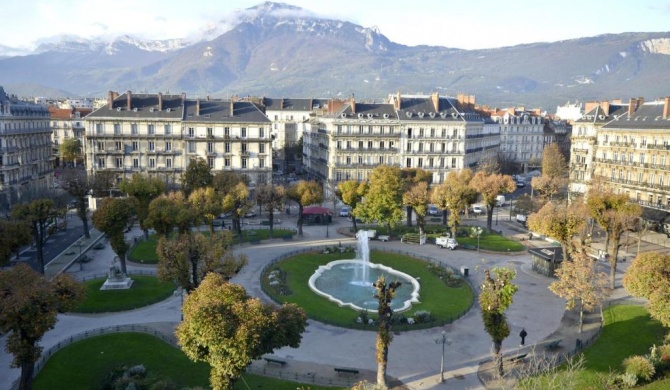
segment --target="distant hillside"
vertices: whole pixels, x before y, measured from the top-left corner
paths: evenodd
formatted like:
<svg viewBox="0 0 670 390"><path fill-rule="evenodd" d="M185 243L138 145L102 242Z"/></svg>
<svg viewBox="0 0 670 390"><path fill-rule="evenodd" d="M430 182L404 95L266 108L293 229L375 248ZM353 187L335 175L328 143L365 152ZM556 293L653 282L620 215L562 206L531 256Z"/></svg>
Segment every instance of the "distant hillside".
<svg viewBox="0 0 670 390"><path fill-rule="evenodd" d="M359 99L379 99L397 91L405 93L475 94L478 103L499 106L521 105L554 111L557 105L570 101L638 97L653 98L670 95L667 83L667 71L670 67L670 32L607 35L548 43L538 43L483 50L465 50L431 46L409 47L392 42L378 31L345 21L306 17L300 8L274 3L265 3L250 9L234 28L211 40L189 43L179 40L171 41L141 42L127 37L105 45L88 42L65 42L40 48L40 52L28 55L0 58L0 83L12 94L49 96L47 92L36 87L25 89L21 85L38 85L86 96L103 96L109 91L185 92L190 96L260 95L264 96L329 97L354 95Z"/></svg>

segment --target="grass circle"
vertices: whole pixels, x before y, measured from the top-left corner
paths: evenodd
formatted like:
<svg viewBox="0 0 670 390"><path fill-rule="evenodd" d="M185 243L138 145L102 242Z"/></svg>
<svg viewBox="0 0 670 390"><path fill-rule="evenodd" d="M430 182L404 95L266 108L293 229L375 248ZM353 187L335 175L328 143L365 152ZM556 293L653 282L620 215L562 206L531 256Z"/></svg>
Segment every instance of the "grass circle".
<svg viewBox="0 0 670 390"><path fill-rule="evenodd" d="M87 289L87 293L85 301L76 308L73 312L84 313L94 313L115 312L135 309L156 303L166 299L171 296L176 286L170 282L163 282L152 276L129 275L133 282L131 289L100 290L100 287L105 283L106 278L94 279L84 282Z"/></svg>
<svg viewBox="0 0 670 390"><path fill-rule="evenodd" d="M435 327L451 322L465 314L474 303L474 293L470 285L462 281L456 286L451 286L446 283L446 277L436 272L436 267L425 261L399 254L372 250L369 257L371 262L385 265L412 276L420 281L420 302L407 311L393 316L400 321L392 326L394 330L402 331ZM341 327L357 329L376 330L376 326L358 323L359 312L347 307L341 307L325 298L317 295L309 288L308 280L318 267L334 260L354 258L354 253L329 253L307 252L277 262L264 270L261 276L261 284L265 292L278 303L294 303L303 308L311 319ZM401 319L410 317L416 320L416 312L430 312L431 321L409 324ZM372 313L369 317L374 319L377 315ZM273 271L277 271L273 277L269 276Z"/></svg>

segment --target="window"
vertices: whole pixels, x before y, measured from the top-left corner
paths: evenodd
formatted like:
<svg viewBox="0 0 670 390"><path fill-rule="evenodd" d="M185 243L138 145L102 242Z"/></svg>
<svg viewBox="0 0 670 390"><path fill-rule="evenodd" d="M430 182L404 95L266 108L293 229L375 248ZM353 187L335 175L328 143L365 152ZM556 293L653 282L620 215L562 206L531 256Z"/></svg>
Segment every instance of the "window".
<svg viewBox="0 0 670 390"><path fill-rule="evenodd" d="M419 168L423 168L423 158L419 158L418 161L417 167Z"/></svg>
<svg viewBox="0 0 670 390"><path fill-rule="evenodd" d="M259 161L259 168L265 168L265 158L260 158Z"/></svg>
<svg viewBox="0 0 670 390"><path fill-rule="evenodd" d="M259 128L259 138L263 138L265 137L264 132L265 134L264 128Z"/></svg>
<svg viewBox="0 0 670 390"><path fill-rule="evenodd" d="M429 158L428 162L428 166L429 168L433 168L434 166L434 158L430 157L432 158Z"/></svg>
<svg viewBox="0 0 670 390"><path fill-rule="evenodd" d="M352 157L348 156L346 158L346 165L351 165L351 158Z"/></svg>
<svg viewBox="0 0 670 390"><path fill-rule="evenodd" d="M358 132L359 134L363 134L364 130L364 126L360 125L358 128L359 131Z"/></svg>
<svg viewBox="0 0 670 390"><path fill-rule="evenodd" d="M139 168L139 160L138 158L134 158L133 161L133 168Z"/></svg>
<svg viewBox="0 0 670 390"><path fill-rule="evenodd" d="M384 141L380 141L379 146L380 149L384 149L385 145L385 142Z"/></svg>
<svg viewBox="0 0 670 390"><path fill-rule="evenodd" d="M96 123L95 126L96 130L96 134L101 135L104 133L104 128L103 124L99 123Z"/></svg>
<svg viewBox="0 0 670 390"><path fill-rule="evenodd" d="M342 145L342 142L341 141L337 141L336 146L336 147L338 150L341 149Z"/></svg>
<svg viewBox="0 0 670 390"><path fill-rule="evenodd" d="M149 167L151 168L155 168L155 158L150 158L149 161Z"/></svg>
<svg viewBox="0 0 670 390"><path fill-rule="evenodd" d="M169 124L165 124L164 127L164 134L167 135L171 135L172 133L171 129L171 125Z"/></svg>
<svg viewBox="0 0 670 390"><path fill-rule="evenodd" d="M104 142L99 141L96 143L96 147L97 151L104 151Z"/></svg>
<svg viewBox="0 0 670 390"><path fill-rule="evenodd" d="M165 143L165 151L171 151L172 149L172 142L169 142L169 141Z"/></svg>
<svg viewBox="0 0 670 390"><path fill-rule="evenodd" d="M206 129L207 136L208 138L212 138L213 136L213 127L212 129L211 127Z"/></svg>
<svg viewBox="0 0 670 390"><path fill-rule="evenodd" d="M441 158L440 159L440 168L445 168L445 158L443 157Z"/></svg>
<svg viewBox="0 0 670 390"><path fill-rule="evenodd" d="M132 149L133 151L137 151L139 148L139 142L137 141L133 141L132 144Z"/></svg>
<svg viewBox="0 0 670 390"><path fill-rule="evenodd" d="M433 138L435 137L435 132L436 132L435 128L431 128L430 131L430 137Z"/></svg>
<svg viewBox="0 0 670 390"><path fill-rule="evenodd" d="M138 133L138 125L136 123L132 123L134 124L131 124L131 134L133 135L137 135Z"/></svg>
<svg viewBox="0 0 670 390"><path fill-rule="evenodd" d="M213 142L208 142L207 145L207 152L209 153L213 153L214 149L213 144Z"/></svg>
<svg viewBox="0 0 670 390"><path fill-rule="evenodd" d="M337 125L337 134L341 134L342 132L342 125Z"/></svg>
<svg viewBox="0 0 670 390"><path fill-rule="evenodd" d="M406 161L406 168L411 168L411 162L412 164L411 158L407 158Z"/></svg>
<svg viewBox="0 0 670 390"><path fill-rule="evenodd" d="M406 151L409 152L413 151L412 150L412 147L411 142L408 142L407 145Z"/></svg>
<svg viewBox="0 0 670 390"><path fill-rule="evenodd" d="M360 150L364 148L364 143L363 141L359 141L358 144L358 149Z"/></svg>
<svg viewBox="0 0 670 390"><path fill-rule="evenodd" d="M153 124L150 124L147 126L148 132L149 135L154 135L155 133L155 126Z"/></svg>
<svg viewBox="0 0 670 390"><path fill-rule="evenodd" d="M247 153L247 143L241 143L241 149L242 153Z"/></svg>
<svg viewBox="0 0 670 390"><path fill-rule="evenodd" d="M148 144L148 150L150 151L154 151L155 149L155 142L153 141L149 141Z"/></svg>
<svg viewBox="0 0 670 390"><path fill-rule="evenodd" d="M456 158L452 158L451 161L451 168L456 168Z"/></svg>
<svg viewBox="0 0 670 390"><path fill-rule="evenodd" d="M120 124L116 123L118 124L114 124L114 134L116 135L120 135L121 133L121 128Z"/></svg>
<svg viewBox="0 0 670 390"><path fill-rule="evenodd" d="M115 150L117 151L121 151L122 149L122 142L120 141L116 141L115 144Z"/></svg>
<svg viewBox="0 0 670 390"><path fill-rule="evenodd" d="M230 167L231 165L231 159L229 158L225 158L224 161L224 167Z"/></svg>
<svg viewBox="0 0 670 390"><path fill-rule="evenodd" d="M259 153L265 153L265 144L263 143L259 143Z"/></svg>
<svg viewBox="0 0 670 390"><path fill-rule="evenodd" d="M226 138L230 137L230 129L229 127L225 127L224 130L224 135Z"/></svg>
<svg viewBox="0 0 670 390"><path fill-rule="evenodd" d="M372 126L368 126L368 134L372 134L373 131L373 127Z"/></svg>
<svg viewBox="0 0 670 390"><path fill-rule="evenodd" d="M247 158L242 158L242 162L241 160L242 165L242 169L246 169L248 164Z"/></svg>
<svg viewBox="0 0 670 390"><path fill-rule="evenodd" d="M226 153L230 153L231 147L231 143L229 142L225 142L224 145L224 152Z"/></svg>
<svg viewBox="0 0 670 390"><path fill-rule="evenodd" d="M351 141L346 141L346 149L351 149Z"/></svg>
<svg viewBox="0 0 670 390"><path fill-rule="evenodd" d="M385 128L384 126L380 126L380 134L384 134L385 132Z"/></svg>
<svg viewBox="0 0 670 390"><path fill-rule="evenodd" d="M208 165L210 168L214 168L214 158L212 157L208 157L208 159L207 157Z"/></svg>
<svg viewBox="0 0 670 390"><path fill-rule="evenodd" d="M242 138L246 138L247 136L247 129L244 127L242 127L241 130L241 136Z"/></svg>
<svg viewBox="0 0 670 390"><path fill-rule="evenodd" d="M166 168L172 168L172 160L171 158L167 158L166 161Z"/></svg>
<svg viewBox="0 0 670 390"><path fill-rule="evenodd" d="M123 159L121 158L116 158L116 168L122 168L123 166Z"/></svg>
<svg viewBox="0 0 670 390"><path fill-rule="evenodd" d="M419 137L423 138L424 136L424 128L420 128L419 131Z"/></svg>
<svg viewBox="0 0 670 390"><path fill-rule="evenodd" d="M418 145L418 150L419 152L423 152L423 142L420 142Z"/></svg>
<svg viewBox="0 0 670 390"><path fill-rule="evenodd" d="M640 164L644 164L645 162L645 155L646 154L642 153L640 155Z"/></svg>
<svg viewBox="0 0 670 390"><path fill-rule="evenodd" d="M191 153L195 153L196 149L195 144L195 142L188 142L188 152Z"/></svg>
<svg viewBox="0 0 670 390"><path fill-rule="evenodd" d="M189 127L188 130L188 137L190 138L194 138L195 134L195 129L193 127Z"/></svg>

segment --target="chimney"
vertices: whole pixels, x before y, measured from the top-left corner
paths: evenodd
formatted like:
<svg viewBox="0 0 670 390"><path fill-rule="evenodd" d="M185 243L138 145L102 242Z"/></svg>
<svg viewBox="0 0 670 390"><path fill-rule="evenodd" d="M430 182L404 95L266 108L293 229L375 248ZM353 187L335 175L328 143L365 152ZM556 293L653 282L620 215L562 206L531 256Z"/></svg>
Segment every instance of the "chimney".
<svg viewBox="0 0 670 390"><path fill-rule="evenodd" d="M433 92L435 93L431 94L431 98L435 112L439 112L439 95L437 92Z"/></svg>
<svg viewBox="0 0 670 390"><path fill-rule="evenodd" d="M230 104L230 116L233 117L234 115L234 101L231 97Z"/></svg>
<svg viewBox="0 0 670 390"><path fill-rule="evenodd" d="M612 104L620 105L622 104L622 100L620 99L613 99L612 102Z"/></svg>
<svg viewBox="0 0 670 390"><path fill-rule="evenodd" d="M628 115L629 117L633 115L636 109L636 99L632 98L630 98L628 110Z"/></svg>
<svg viewBox="0 0 670 390"><path fill-rule="evenodd" d="M585 102L585 112L583 113L588 113L598 106L599 104L599 103L595 101Z"/></svg>
<svg viewBox="0 0 670 390"><path fill-rule="evenodd" d="M641 107L644 103L644 98L642 97L638 97L636 106L636 110Z"/></svg>
<svg viewBox="0 0 670 390"><path fill-rule="evenodd" d="M670 116L670 97L666 97L664 98L663 115L663 119L668 119Z"/></svg>
<svg viewBox="0 0 670 390"><path fill-rule="evenodd" d="M114 92L110 90L108 93L108 107L109 109L113 109L114 96Z"/></svg>
<svg viewBox="0 0 670 390"><path fill-rule="evenodd" d="M350 104L352 112L352 113L356 113L356 104L354 95L353 94L350 100Z"/></svg>
<svg viewBox="0 0 670 390"><path fill-rule="evenodd" d="M200 115L200 99L196 99L196 110L195 115L198 116Z"/></svg>
<svg viewBox="0 0 670 390"><path fill-rule="evenodd" d="M396 98L394 101L394 108L396 111L400 110L401 106L401 96L400 91L397 91Z"/></svg>
<svg viewBox="0 0 670 390"><path fill-rule="evenodd" d="M162 93L159 92L158 95L158 110L161 111L162 111L163 106Z"/></svg>
<svg viewBox="0 0 670 390"><path fill-rule="evenodd" d="M469 95L468 101L468 105L469 109L474 109L475 105L475 95Z"/></svg>
<svg viewBox="0 0 670 390"><path fill-rule="evenodd" d="M206 95L206 100L209 101L210 100L210 96L208 95Z"/></svg>
<svg viewBox="0 0 670 390"><path fill-rule="evenodd" d="M602 102L601 102L600 106L606 116L610 114L610 105L609 101L604 101Z"/></svg>
<svg viewBox="0 0 670 390"><path fill-rule="evenodd" d="M185 105L186 95L183 91L181 94L181 106L184 107Z"/></svg>
<svg viewBox="0 0 670 390"><path fill-rule="evenodd" d="M127 93L127 110L131 110L132 108L132 94L130 90L128 90Z"/></svg>

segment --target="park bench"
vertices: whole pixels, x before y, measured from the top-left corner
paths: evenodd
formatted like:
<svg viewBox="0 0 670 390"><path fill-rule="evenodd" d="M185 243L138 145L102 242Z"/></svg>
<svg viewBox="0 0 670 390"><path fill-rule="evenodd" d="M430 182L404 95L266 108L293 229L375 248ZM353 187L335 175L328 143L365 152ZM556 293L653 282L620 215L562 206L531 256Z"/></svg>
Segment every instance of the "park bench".
<svg viewBox="0 0 670 390"><path fill-rule="evenodd" d="M281 365L282 367L287 364L287 362L283 360L278 359L269 357L265 357L263 358L267 363L271 363Z"/></svg>
<svg viewBox="0 0 670 390"><path fill-rule="evenodd" d="M562 340L563 339L558 339L546 344L544 348L549 350L553 350L558 348L560 343Z"/></svg>
<svg viewBox="0 0 670 390"><path fill-rule="evenodd" d="M525 353L523 354L519 354L508 359L508 361L513 363L515 362L522 361L528 354L529 353Z"/></svg>
<svg viewBox="0 0 670 390"><path fill-rule="evenodd" d="M359 373L359 370L351 368L335 367L334 369L338 374L343 373L351 374L355 375Z"/></svg>
<svg viewBox="0 0 670 390"><path fill-rule="evenodd" d="M384 242L388 242L390 240L390 236L388 235L379 235L378 238L378 240Z"/></svg>

